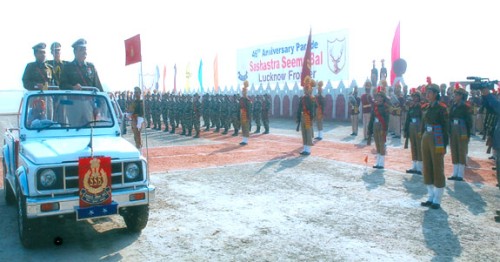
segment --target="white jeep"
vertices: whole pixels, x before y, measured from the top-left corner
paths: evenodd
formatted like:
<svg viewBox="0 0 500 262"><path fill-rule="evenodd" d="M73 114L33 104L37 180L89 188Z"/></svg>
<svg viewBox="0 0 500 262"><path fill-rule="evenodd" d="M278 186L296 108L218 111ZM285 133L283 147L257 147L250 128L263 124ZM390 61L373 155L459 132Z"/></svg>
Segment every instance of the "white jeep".
<svg viewBox="0 0 500 262"><path fill-rule="evenodd" d="M115 110L108 94L93 88L80 91L54 90L26 92L21 101L19 109L17 128L10 128L5 131L3 150L4 188L6 203L11 204L17 203L18 213L18 225L20 240L25 247L30 247L35 243L39 224L44 218L70 218L80 220L117 214L122 215L128 229L135 232L140 231L146 226L149 214L149 203L154 199L155 187L150 184L147 161L136 147L122 137L120 125ZM111 158L111 173L109 181L112 203L108 205L99 205L88 211L81 206L81 180L79 180L79 159L103 156Z"/></svg>

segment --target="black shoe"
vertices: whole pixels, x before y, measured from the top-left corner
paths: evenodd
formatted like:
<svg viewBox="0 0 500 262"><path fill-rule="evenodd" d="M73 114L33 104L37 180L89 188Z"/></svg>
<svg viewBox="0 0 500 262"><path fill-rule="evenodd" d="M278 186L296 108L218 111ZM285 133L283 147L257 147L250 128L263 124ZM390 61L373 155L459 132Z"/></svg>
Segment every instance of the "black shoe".
<svg viewBox="0 0 500 262"><path fill-rule="evenodd" d="M496 170L496 166L495 166L491 168L493 169L491 170Z"/></svg>
<svg viewBox="0 0 500 262"><path fill-rule="evenodd" d="M303 152L300 152L300 154L305 156L310 155L310 153L305 151L301 151Z"/></svg>
<svg viewBox="0 0 500 262"><path fill-rule="evenodd" d="M405 171L407 172L405 173L414 173L418 172L414 169L409 169Z"/></svg>
<svg viewBox="0 0 500 262"><path fill-rule="evenodd" d="M168 129L164 129L163 132L168 132L169 130Z"/></svg>
<svg viewBox="0 0 500 262"><path fill-rule="evenodd" d="M168 133L173 134L175 133L175 130L173 129Z"/></svg>
<svg viewBox="0 0 500 262"><path fill-rule="evenodd" d="M359 134L355 133L354 132L354 136L357 136Z"/></svg>
<svg viewBox="0 0 500 262"><path fill-rule="evenodd" d="M269 131L268 130L263 133L264 134L269 134Z"/></svg>
<svg viewBox="0 0 500 262"><path fill-rule="evenodd" d="M432 206L434 204L430 201L425 201L427 202L421 202L421 206L428 207Z"/></svg>
<svg viewBox="0 0 500 262"><path fill-rule="evenodd" d="M223 131L221 134L225 135L229 133L227 131Z"/></svg>
<svg viewBox="0 0 500 262"><path fill-rule="evenodd" d="M313 139L317 140L322 140L322 138L320 137L317 137Z"/></svg>
<svg viewBox="0 0 500 262"><path fill-rule="evenodd" d="M440 209L440 204L434 203L432 203L430 207L430 208L435 209Z"/></svg>
<svg viewBox="0 0 500 262"><path fill-rule="evenodd" d="M232 136L238 136L238 133L233 133Z"/></svg>
<svg viewBox="0 0 500 262"><path fill-rule="evenodd" d="M500 210L497 210L496 213L499 217L500 215Z"/></svg>
<svg viewBox="0 0 500 262"><path fill-rule="evenodd" d="M377 166L377 169L384 169L384 166Z"/></svg>
<svg viewBox="0 0 500 262"><path fill-rule="evenodd" d="M371 167L378 169L381 167L377 165L375 165Z"/></svg>
<svg viewBox="0 0 500 262"><path fill-rule="evenodd" d="M351 133L350 136L355 136L356 134L355 133Z"/></svg>
<svg viewBox="0 0 500 262"><path fill-rule="evenodd" d="M488 158L489 159L494 160L495 159L495 155L494 157L493 155Z"/></svg>
<svg viewBox="0 0 500 262"><path fill-rule="evenodd" d="M456 176L452 176L447 178L449 180L455 180L458 178Z"/></svg>
<svg viewBox="0 0 500 262"><path fill-rule="evenodd" d="M464 179L460 177L457 177L453 180L458 181L464 181Z"/></svg>
<svg viewBox="0 0 500 262"><path fill-rule="evenodd" d="M243 145L247 145L247 143L245 142L240 142L239 144L243 146Z"/></svg>
<svg viewBox="0 0 500 262"><path fill-rule="evenodd" d="M421 171L416 170L414 174L421 175L422 175Z"/></svg>

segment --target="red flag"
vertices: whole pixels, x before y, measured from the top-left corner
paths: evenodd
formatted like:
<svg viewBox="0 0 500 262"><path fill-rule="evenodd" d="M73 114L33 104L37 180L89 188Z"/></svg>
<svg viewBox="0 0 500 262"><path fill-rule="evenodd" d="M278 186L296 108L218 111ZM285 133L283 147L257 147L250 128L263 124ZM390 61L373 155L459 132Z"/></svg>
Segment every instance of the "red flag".
<svg viewBox="0 0 500 262"><path fill-rule="evenodd" d="M396 77L396 75L394 71L394 62L400 58L400 22L398 22L398 23L395 34L393 40L391 54L391 65L390 80L392 86L394 84L394 80Z"/></svg>
<svg viewBox="0 0 500 262"><path fill-rule="evenodd" d="M306 77L311 75L311 45L312 37L311 32L312 34L312 29L310 29L310 33L309 35L305 53L302 65L301 80L301 86L304 86L304 80Z"/></svg>
<svg viewBox="0 0 500 262"><path fill-rule="evenodd" d="M135 64L134 63L140 62L142 61L141 52L141 45L140 36L139 34L135 36L125 40L126 61L125 65Z"/></svg>
<svg viewBox="0 0 500 262"><path fill-rule="evenodd" d="M218 93L219 88L218 71L218 54L216 54L214 61L214 93Z"/></svg>

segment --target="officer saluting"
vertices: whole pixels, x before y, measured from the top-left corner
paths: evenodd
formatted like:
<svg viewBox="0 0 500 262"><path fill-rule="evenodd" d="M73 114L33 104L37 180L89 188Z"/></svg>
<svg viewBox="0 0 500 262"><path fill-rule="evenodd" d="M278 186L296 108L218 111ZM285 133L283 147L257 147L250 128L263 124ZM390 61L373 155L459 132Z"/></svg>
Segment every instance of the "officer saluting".
<svg viewBox="0 0 500 262"><path fill-rule="evenodd" d="M64 65L61 75L60 85L60 89L69 90L80 90L82 86L90 86L98 88L101 91L103 91L102 86L100 82L98 74L93 64L85 61L87 56L87 47L86 49L87 41L84 39L79 39L72 45L75 58L73 61Z"/></svg>
<svg viewBox="0 0 500 262"><path fill-rule="evenodd" d="M40 43L32 47L36 61L27 64L22 79L24 88L28 90L32 90L47 89L49 84L52 80L52 68L45 62L46 56L46 50L45 52L46 44L44 43Z"/></svg>

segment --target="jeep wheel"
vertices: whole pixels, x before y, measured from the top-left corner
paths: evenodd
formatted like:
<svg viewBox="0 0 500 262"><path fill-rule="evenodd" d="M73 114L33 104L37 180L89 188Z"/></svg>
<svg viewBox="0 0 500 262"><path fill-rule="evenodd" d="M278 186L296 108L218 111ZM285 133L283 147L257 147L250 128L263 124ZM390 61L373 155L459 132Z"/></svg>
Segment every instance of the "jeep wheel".
<svg viewBox="0 0 500 262"><path fill-rule="evenodd" d="M141 205L143 206L138 206L128 207L122 215L123 217L128 230L132 232L139 232L146 227L148 221L149 215L149 206L147 205Z"/></svg>
<svg viewBox="0 0 500 262"><path fill-rule="evenodd" d="M18 187L17 193L18 197L17 196L18 210L18 228L20 240L22 244L25 248L32 248L36 240L36 236L35 232L38 219L28 219L27 216L26 199Z"/></svg>
<svg viewBox="0 0 500 262"><path fill-rule="evenodd" d="M5 200L8 205L11 205L15 203L15 198L11 187L7 180L6 175L7 171L6 167L5 162L3 159L2 161L4 173L3 171L3 178L4 196Z"/></svg>

